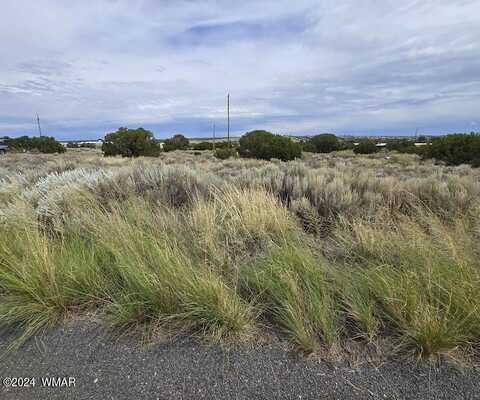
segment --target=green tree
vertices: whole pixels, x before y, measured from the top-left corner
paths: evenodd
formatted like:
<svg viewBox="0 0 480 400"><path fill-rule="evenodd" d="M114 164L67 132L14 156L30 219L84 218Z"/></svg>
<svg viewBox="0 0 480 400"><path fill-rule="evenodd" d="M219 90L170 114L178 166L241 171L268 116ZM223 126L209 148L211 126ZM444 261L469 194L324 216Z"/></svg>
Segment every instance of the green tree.
<svg viewBox="0 0 480 400"><path fill-rule="evenodd" d="M422 156L425 158L432 158L443 161L450 165L470 164L474 167L480 167L480 134L473 133L469 134L452 134L433 138L430 145L425 145Z"/></svg>
<svg viewBox="0 0 480 400"><path fill-rule="evenodd" d="M239 152L242 157L262 159L268 160L275 158L285 161L291 160L301 156L302 149L300 144L293 142L291 138L279 135L275 135L269 132L262 130L256 130L247 133L242 136L239 141Z"/></svg>
<svg viewBox="0 0 480 400"><path fill-rule="evenodd" d="M338 137L332 134L324 133L326 134L321 134L314 136L310 139L310 143L315 147L315 151L319 153L328 153L339 150L341 146L340 141Z"/></svg>
<svg viewBox="0 0 480 400"><path fill-rule="evenodd" d="M164 147L163 146L164 151L185 150L189 148L189 141L184 135L180 134L175 134L172 138L165 140Z"/></svg>
<svg viewBox="0 0 480 400"><path fill-rule="evenodd" d="M120 155L124 157L153 156L158 156L161 150L158 141L155 140L153 133L142 128L132 129L121 127L117 131L106 135L102 146L102 150L105 156L111 156Z"/></svg>
<svg viewBox="0 0 480 400"><path fill-rule="evenodd" d="M55 138L46 136L38 137L34 137L22 136L17 138L9 138L7 141L10 149L15 151L36 151L42 153L62 153L66 151L65 147L59 142Z"/></svg>
<svg viewBox="0 0 480 400"><path fill-rule="evenodd" d="M404 138L396 139L398 138L394 138L390 139L386 139L386 146L387 150L392 151L397 151L403 153L413 153L416 151L414 143L415 143L413 139Z"/></svg>
<svg viewBox="0 0 480 400"><path fill-rule="evenodd" d="M310 139L303 139L298 143L301 145L302 151L307 152L312 152L312 153L316 152L316 147L312 144Z"/></svg>
<svg viewBox="0 0 480 400"><path fill-rule="evenodd" d="M378 148L373 140L366 139L362 140L361 140L357 146L355 146L353 150L355 154L372 154L378 152Z"/></svg>

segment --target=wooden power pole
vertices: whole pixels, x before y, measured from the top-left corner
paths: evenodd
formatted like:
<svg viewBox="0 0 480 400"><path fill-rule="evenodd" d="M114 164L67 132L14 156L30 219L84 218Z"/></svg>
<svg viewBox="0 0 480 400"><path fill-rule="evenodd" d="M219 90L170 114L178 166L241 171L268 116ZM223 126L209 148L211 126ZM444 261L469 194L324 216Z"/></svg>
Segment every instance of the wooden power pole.
<svg viewBox="0 0 480 400"><path fill-rule="evenodd" d="M213 150L215 153L215 122L213 122Z"/></svg>
<svg viewBox="0 0 480 400"><path fill-rule="evenodd" d="M41 138L42 134L41 128L40 124L40 121L38 113L36 113L36 120L39 132L39 135Z"/></svg>
<svg viewBox="0 0 480 400"><path fill-rule="evenodd" d="M227 97L227 138L229 146L230 148L230 122L229 105L229 100L230 96L228 92Z"/></svg>

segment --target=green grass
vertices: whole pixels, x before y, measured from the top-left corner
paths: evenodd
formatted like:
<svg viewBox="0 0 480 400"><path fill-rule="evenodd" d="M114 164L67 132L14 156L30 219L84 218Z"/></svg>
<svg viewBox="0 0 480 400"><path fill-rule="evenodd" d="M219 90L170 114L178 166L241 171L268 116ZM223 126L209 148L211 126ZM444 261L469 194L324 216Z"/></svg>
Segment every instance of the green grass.
<svg viewBox="0 0 480 400"><path fill-rule="evenodd" d="M250 268L244 269L244 289L252 298L257 300L263 309L263 313L266 318L270 318L284 330L301 350L308 352L312 352L319 349L322 344L330 348L338 341L340 312L338 302L329 275L322 264L317 262L307 249L290 245L286 245L278 249L273 250L269 256Z"/></svg>
<svg viewBox="0 0 480 400"><path fill-rule="evenodd" d="M26 227L25 229L16 229L4 230L0 240L0 295L2 300L0 304L0 323L5 324L19 323L25 333L23 339L46 327L51 326L61 320L70 309L93 307L104 302L112 282L103 265L103 255L77 238L53 241L37 230Z"/></svg>
<svg viewBox="0 0 480 400"><path fill-rule="evenodd" d="M81 239L77 234L64 238L50 239L37 230L9 231L1 243L0 274L0 320L2 324L20 324L28 336L59 321L72 310L96 310L105 315L107 322L116 326L125 326L151 322L171 322L191 331L200 331L216 338L247 333L254 327L254 308L241 300L234 288L228 286L215 271L200 265L194 265L165 233L152 223L153 215L143 217L143 222L149 220L150 224L143 224L141 218L132 219L132 215L120 209L108 214L97 210L89 240ZM145 208L144 214L153 211ZM134 215L139 218L138 208Z"/></svg>
<svg viewBox="0 0 480 400"><path fill-rule="evenodd" d="M447 226L430 214L421 220L404 219L398 222L395 228L375 227L359 224L350 227L348 242L342 241L343 245L350 243L353 256L347 263L358 265L351 274L343 273L341 279L344 283L343 295L348 312L359 324L364 334L371 339L376 334L379 326L388 327L396 336L401 347L428 358L454 353L460 350L469 351L478 344L480 321L480 300L476 294L480 292L480 266L477 246L471 239L471 222L459 219L455 227Z"/></svg>
<svg viewBox="0 0 480 400"><path fill-rule="evenodd" d="M480 188L477 171L464 167L447 169L402 157L402 164L390 164L379 156L351 160L355 168L347 166L348 154L288 163L232 160L221 162L172 154L173 159L157 161L110 159L72 159L72 164L42 156L37 172L26 169L25 175L11 174L0 204L0 325L16 326L22 329L18 344L39 331L50 328L73 315L94 315L114 329L137 327L199 336L214 340L258 338L267 323L304 352L335 352L351 340L363 343L392 342L400 352L427 359L478 354L480 346ZM386 173L400 169L403 176L375 177L379 169ZM184 166L196 162L195 171ZM102 174L90 167L102 166Z"/></svg>

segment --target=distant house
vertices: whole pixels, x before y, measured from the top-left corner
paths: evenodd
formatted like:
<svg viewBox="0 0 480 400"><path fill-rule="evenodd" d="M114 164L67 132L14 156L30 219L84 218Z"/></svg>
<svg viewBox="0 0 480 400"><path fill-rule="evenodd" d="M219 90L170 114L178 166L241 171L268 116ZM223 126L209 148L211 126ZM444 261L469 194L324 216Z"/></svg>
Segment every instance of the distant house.
<svg viewBox="0 0 480 400"><path fill-rule="evenodd" d="M375 145L378 147L386 147L387 145L387 143L383 143L384 142L380 143L376 143ZM357 146L361 143L359 142L355 142L353 143L355 147L356 146Z"/></svg>
<svg viewBox="0 0 480 400"><path fill-rule="evenodd" d="M75 148L76 147L92 147L99 148L101 147L103 143L103 139L99 139L95 140L78 140L60 141L61 144L65 147Z"/></svg>

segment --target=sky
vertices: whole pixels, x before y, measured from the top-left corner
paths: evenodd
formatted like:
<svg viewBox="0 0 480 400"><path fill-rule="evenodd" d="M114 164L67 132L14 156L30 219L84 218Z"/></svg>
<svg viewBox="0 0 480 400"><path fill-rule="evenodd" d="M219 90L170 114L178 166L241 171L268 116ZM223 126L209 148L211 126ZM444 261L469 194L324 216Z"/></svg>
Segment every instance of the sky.
<svg viewBox="0 0 480 400"><path fill-rule="evenodd" d="M226 136L226 93L230 93L231 134L235 136L254 129L264 129L287 135L310 135L326 132L360 135L410 135L417 131L427 134L480 131L480 0L245 0L239 1L125 0L65 1L55 0L2 0L0 18L0 135L16 136L37 134L34 114L39 113L43 132L61 140L98 138L122 126L149 129L160 139L180 132L189 137L209 137L215 122L217 136Z"/></svg>

